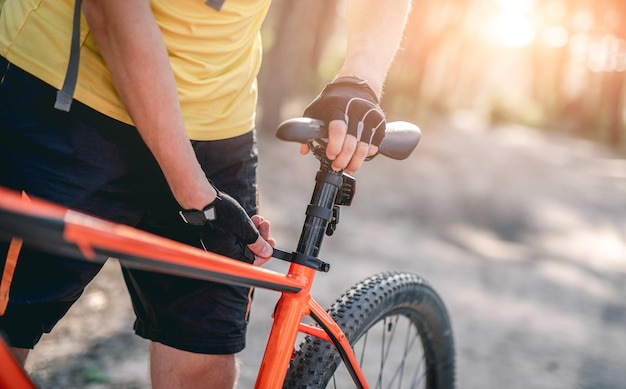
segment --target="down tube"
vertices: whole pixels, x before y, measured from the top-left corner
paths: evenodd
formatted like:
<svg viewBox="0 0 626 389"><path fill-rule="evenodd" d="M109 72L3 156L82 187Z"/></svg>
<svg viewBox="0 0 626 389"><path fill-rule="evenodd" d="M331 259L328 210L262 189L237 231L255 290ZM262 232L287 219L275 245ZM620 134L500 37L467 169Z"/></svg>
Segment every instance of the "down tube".
<svg viewBox="0 0 626 389"><path fill-rule="evenodd" d="M266 347L266 350L259 371L255 387L257 389L278 389L283 387L283 383L294 348L299 326L303 318L308 312L308 303L311 298L308 288L301 292L294 294L285 292L281 296L274 315L274 321Z"/></svg>
<svg viewBox="0 0 626 389"><path fill-rule="evenodd" d="M369 388L360 366L356 358L347 338L341 329L327 312L314 300L310 299L309 303L310 313L311 317L323 328L330 338L338 351L357 388L362 388L367 389Z"/></svg>
<svg viewBox="0 0 626 389"><path fill-rule="evenodd" d="M272 328L255 387L257 389L278 389L282 387L297 335L299 325L305 315L309 314L325 331L333 341L353 379L357 388L369 389L358 362L346 337L340 328L318 303L312 299L309 293L305 291L295 294L283 293L276 310L274 324Z"/></svg>
<svg viewBox="0 0 626 389"><path fill-rule="evenodd" d="M11 351L5 342L4 342L0 336L0 366L2 370L0 372L0 388L7 389L37 389L24 370L14 357Z"/></svg>

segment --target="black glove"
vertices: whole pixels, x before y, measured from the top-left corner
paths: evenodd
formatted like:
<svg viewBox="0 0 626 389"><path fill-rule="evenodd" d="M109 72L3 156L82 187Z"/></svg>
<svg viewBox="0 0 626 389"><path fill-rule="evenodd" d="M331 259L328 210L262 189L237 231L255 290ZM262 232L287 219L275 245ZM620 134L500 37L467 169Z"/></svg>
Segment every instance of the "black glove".
<svg viewBox="0 0 626 389"><path fill-rule="evenodd" d="M201 237L201 241L202 245L205 250L223 255L227 257L239 260L250 264L254 263L255 256L249 248L240 240L236 237L218 230L208 223L202 228Z"/></svg>
<svg viewBox="0 0 626 389"><path fill-rule="evenodd" d="M346 122L348 134L355 136L358 140L378 147L385 135L386 126L385 115L379 105L378 99L366 81L353 77L341 77L326 86L320 94L305 110L303 116L321 120L328 124L333 120L342 120Z"/></svg>
<svg viewBox="0 0 626 389"><path fill-rule="evenodd" d="M185 223L198 226L209 225L214 229L224 234L233 236L245 244L252 244L258 239L259 233L254 224L241 205L233 198L227 194L220 191L211 183L217 192L217 197L213 202L204 207L202 211L198 210L185 210L178 212Z"/></svg>

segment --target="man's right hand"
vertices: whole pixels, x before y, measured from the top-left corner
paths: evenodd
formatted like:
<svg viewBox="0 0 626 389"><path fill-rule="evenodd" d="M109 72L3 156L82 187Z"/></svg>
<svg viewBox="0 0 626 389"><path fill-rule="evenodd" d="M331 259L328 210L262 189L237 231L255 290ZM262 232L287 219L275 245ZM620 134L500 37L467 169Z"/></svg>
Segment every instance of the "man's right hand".
<svg viewBox="0 0 626 389"><path fill-rule="evenodd" d="M273 249L276 245L276 240L271 237L270 228L270 222L260 215L254 215L251 219L257 228L260 235L256 242L247 246L255 255L254 265L259 266L263 265L271 259L273 253ZM270 246L268 251L268 245Z"/></svg>
<svg viewBox="0 0 626 389"><path fill-rule="evenodd" d="M207 226L218 234L222 235L224 240L232 236L235 240L244 244L251 250L255 257L254 262L264 263L270 258L273 252L272 245L266 240L269 239L269 222L259 216L254 217L251 219L241 205L233 198L227 194L214 187L218 197L201 210L184 210L179 212L183 221L191 225L202 226ZM213 244L217 247L222 247L218 241ZM212 250L208 246L207 250ZM256 227L263 228L260 230Z"/></svg>

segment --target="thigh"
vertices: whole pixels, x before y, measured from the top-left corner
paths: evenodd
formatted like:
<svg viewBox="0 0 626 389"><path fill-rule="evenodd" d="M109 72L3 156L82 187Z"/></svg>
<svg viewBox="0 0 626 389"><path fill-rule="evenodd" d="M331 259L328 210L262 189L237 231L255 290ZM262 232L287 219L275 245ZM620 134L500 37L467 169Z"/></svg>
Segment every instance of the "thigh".
<svg viewBox="0 0 626 389"><path fill-rule="evenodd" d="M4 334L12 347L16 347L29 349L34 347L44 333L50 332L55 325L65 314L82 293L85 287L102 268L100 263L73 260L58 256L42 253L25 245L21 248L14 272L10 280L5 273L1 282L5 285L10 282L9 299L4 315L0 315L0 329ZM9 243L0 242L0 259L6 258ZM4 268L4 261L0 261L0 269Z"/></svg>
<svg viewBox="0 0 626 389"><path fill-rule="evenodd" d="M193 146L199 161L207 175L219 189L227 193L236 199L250 215L256 214L258 206L257 170L258 160L258 153L255 130L243 135L229 139L209 142L203 141L192 141Z"/></svg>
<svg viewBox="0 0 626 389"><path fill-rule="evenodd" d="M231 354L241 351L245 345L245 334L253 289L128 269L123 269L137 315L135 330L141 336L177 349L206 354ZM194 142L194 148L201 164L216 186L236 198L252 216L256 211L256 144L253 132L230 140L213 142ZM179 218L177 206L165 201L143 218L140 226L144 229L199 247L202 228L188 226ZM234 251L220 253L244 261L246 256L235 247Z"/></svg>
<svg viewBox="0 0 626 389"><path fill-rule="evenodd" d="M231 139L212 141L191 141L198 160L206 175L219 189L236 199L243 207L250 216L257 214L258 204L257 175L258 156L255 131L251 131L243 135ZM200 239L201 229L184 223L179 214L181 208L169 191L165 192L156 188L144 200L144 206L146 210L138 226L141 229L185 243L195 246L200 248ZM162 186L166 186L164 178Z"/></svg>
<svg viewBox="0 0 626 389"><path fill-rule="evenodd" d="M0 175L0 185L25 192L30 196L42 198L67 207L120 223L136 225L144 213L144 199L154 192L156 187L162 187L164 182L157 164L137 132L133 127L112 119L75 101L70 112L62 112L54 108L56 90L13 65L2 67L4 74L0 74Z"/></svg>
<svg viewBox="0 0 626 389"><path fill-rule="evenodd" d="M106 117L75 101L69 113L54 110L55 89L0 58L0 177L0 185L71 208L114 221L133 225L138 223L144 213L142 199L163 185L156 164L135 130L129 126ZM35 250L29 241L25 243L16 258L17 262L11 278L6 261L8 244L0 245L0 269L3 275L2 290L9 290L5 315L0 318L0 330L6 332L12 344L17 347L32 348L44 332L49 331L80 295L90 280L97 274L102 265L73 260Z"/></svg>

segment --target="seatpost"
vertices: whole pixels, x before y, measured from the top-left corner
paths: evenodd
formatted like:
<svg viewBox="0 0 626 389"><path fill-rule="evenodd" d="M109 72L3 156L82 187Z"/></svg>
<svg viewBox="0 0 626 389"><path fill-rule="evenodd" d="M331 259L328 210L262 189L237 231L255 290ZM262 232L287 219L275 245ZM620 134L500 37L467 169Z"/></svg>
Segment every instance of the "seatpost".
<svg viewBox="0 0 626 389"><path fill-rule="evenodd" d="M330 166L330 162L325 157L321 161L321 168L316 175L316 183L310 203L307 208L305 220L297 248L297 252L307 256L318 257L323 238L328 224L332 217L332 212L337 194L342 185L343 180L342 176L342 172L334 172Z"/></svg>
<svg viewBox="0 0 626 389"><path fill-rule="evenodd" d="M332 212L336 197L343 180L341 172L336 172L322 168L317 173L315 180L315 188L311 197L311 201L306 210L306 216L298 244L297 252L312 257L317 257L319 253L326 230L328 224L332 217Z"/></svg>

